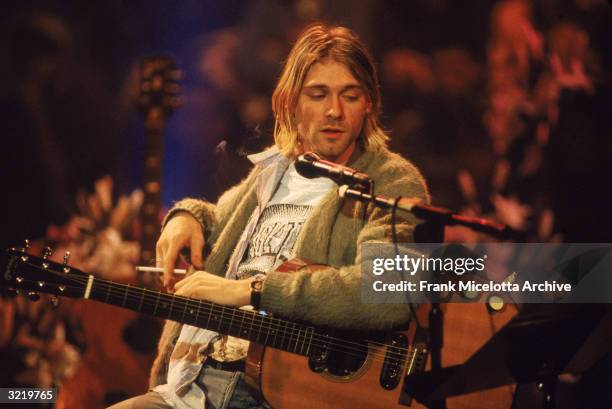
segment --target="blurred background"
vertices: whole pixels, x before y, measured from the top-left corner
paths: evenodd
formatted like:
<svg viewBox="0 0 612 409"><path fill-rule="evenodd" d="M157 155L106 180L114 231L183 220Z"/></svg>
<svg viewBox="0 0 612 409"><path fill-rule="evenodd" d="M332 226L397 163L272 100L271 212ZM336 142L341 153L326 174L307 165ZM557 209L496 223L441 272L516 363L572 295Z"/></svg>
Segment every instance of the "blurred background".
<svg viewBox="0 0 612 409"><path fill-rule="evenodd" d="M612 168L612 133L610 129L612 6L606 0L480 0L348 1L344 0L114 1L25 1L4 3L0 21L0 188L2 192L0 242L3 248L31 240L34 251L53 244L58 259L68 249L75 265L110 279L137 281L132 267L142 260L146 230L138 217L141 207L154 206L156 217L185 195L212 200L247 174L249 166L245 156L273 144L270 96L291 44L307 24L318 21L349 26L367 43L378 65L383 97L383 122L391 137L391 148L413 161L426 177L435 204L471 215L490 217L523 232L524 241L553 242L611 242ZM49 311L46 304L23 303L2 298L2 357L12 356L11 366L2 366L1 384L17 379L23 385L64 385L65 395L57 407L98 407L144 390L155 339L155 330L146 344L136 340L134 334L153 325L126 315L121 328L92 329L91 321L102 328L115 309L90 311L79 303L80 315L70 303ZM154 55L169 56L182 72L172 105L156 128L146 124L147 107L142 108L142 58ZM161 170L155 198L143 192L151 136L161 133ZM447 229L446 241L487 240L463 228ZM126 354L119 354L117 345L98 345L99 337L127 340ZM101 367L111 361L124 361L127 354L136 357L122 369ZM108 375L122 372L130 382L117 378L109 386ZM35 317L40 326L18 331Z"/></svg>

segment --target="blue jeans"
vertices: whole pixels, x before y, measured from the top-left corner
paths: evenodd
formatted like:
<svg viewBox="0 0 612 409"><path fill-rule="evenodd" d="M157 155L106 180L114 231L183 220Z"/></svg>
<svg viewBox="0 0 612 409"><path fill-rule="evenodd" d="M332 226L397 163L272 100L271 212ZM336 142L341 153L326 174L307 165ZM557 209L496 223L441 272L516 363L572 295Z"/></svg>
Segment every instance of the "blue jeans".
<svg viewBox="0 0 612 409"><path fill-rule="evenodd" d="M208 366L204 366L197 382L200 387L204 390L206 397L206 409L271 409L267 404L258 402L249 394L242 372L233 372L218 370ZM165 402L158 393L151 391L146 393L116 404L107 409L172 409L172 407Z"/></svg>
<svg viewBox="0 0 612 409"><path fill-rule="evenodd" d="M244 378L244 372L232 372L215 369L205 365L197 382L204 391L206 396L207 409L271 409L267 404L257 402L249 393Z"/></svg>

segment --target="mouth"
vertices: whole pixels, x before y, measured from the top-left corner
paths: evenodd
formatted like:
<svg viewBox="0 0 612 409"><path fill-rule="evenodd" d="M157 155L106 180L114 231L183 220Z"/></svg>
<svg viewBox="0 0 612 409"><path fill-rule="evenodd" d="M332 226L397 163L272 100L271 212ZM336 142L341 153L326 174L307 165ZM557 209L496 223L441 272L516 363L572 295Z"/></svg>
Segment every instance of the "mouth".
<svg viewBox="0 0 612 409"><path fill-rule="evenodd" d="M330 127L324 127L326 128L322 128L320 132L328 136L339 136L344 133L344 129L340 128Z"/></svg>

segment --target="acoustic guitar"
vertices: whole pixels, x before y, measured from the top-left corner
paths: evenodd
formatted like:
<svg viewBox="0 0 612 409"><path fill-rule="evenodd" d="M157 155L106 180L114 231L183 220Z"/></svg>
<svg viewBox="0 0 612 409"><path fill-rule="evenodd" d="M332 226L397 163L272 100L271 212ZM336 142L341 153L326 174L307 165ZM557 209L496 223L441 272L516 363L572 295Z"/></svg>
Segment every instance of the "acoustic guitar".
<svg viewBox="0 0 612 409"><path fill-rule="evenodd" d="M314 326L307 323L294 322L272 316L263 311L253 312L186 297L154 291L98 278L67 265L32 256L19 249L10 249L0 255L3 274L0 286L14 292L24 292L30 295L40 292L66 297L88 299L211 330L251 341L247 361L245 373L253 394L264 399L275 409L327 408L425 408L405 392L405 375L424 369L426 363L427 347L419 338L413 324L407 331L384 333L355 333ZM489 408L509 407L508 402L496 401L492 394L484 403ZM471 407L469 402L460 396L456 407ZM446 407L453 408L452 399Z"/></svg>

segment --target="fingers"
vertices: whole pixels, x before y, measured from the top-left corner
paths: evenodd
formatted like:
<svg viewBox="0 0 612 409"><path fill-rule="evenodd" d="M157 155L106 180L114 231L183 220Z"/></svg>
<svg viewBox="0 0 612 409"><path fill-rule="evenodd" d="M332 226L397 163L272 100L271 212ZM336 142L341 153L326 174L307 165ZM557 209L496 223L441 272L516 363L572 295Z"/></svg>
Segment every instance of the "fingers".
<svg viewBox="0 0 612 409"><path fill-rule="evenodd" d="M191 264L198 269L203 269L204 267L202 257L204 242L203 236L200 234L194 234L191 239L191 243L190 247L191 251Z"/></svg>
<svg viewBox="0 0 612 409"><path fill-rule="evenodd" d="M163 282L165 287L168 288L172 285L175 280L175 276L173 272L175 267L181 246L177 244L173 244L171 243L168 249L164 252L161 266L164 270L163 275Z"/></svg>
<svg viewBox="0 0 612 409"><path fill-rule="evenodd" d="M198 298L205 299L206 290L208 286L207 279L208 274L202 271L197 271L191 275L175 283L174 286L175 294L194 298Z"/></svg>
<svg viewBox="0 0 612 409"><path fill-rule="evenodd" d="M171 288L177 279L173 272L181 252L187 249L190 249L188 262L200 269L203 269L203 260L202 253L204 245L204 239L202 229L200 224L194 217L187 213L183 212L179 212L169 220L162 233L157 243L156 248L157 257L156 262L157 266L163 269L162 281L166 289Z"/></svg>
<svg viewBox="0 0 612 409"><path fill-rule="evenodd" d="M159 268L163 267L163 262L165 258L164 255L165 244L163 244L161 240L158 240L156 244L156 249L155 266Z"/></svg>

